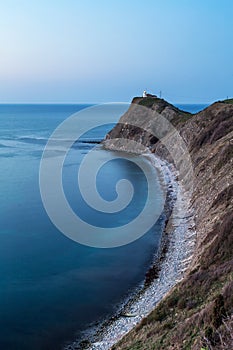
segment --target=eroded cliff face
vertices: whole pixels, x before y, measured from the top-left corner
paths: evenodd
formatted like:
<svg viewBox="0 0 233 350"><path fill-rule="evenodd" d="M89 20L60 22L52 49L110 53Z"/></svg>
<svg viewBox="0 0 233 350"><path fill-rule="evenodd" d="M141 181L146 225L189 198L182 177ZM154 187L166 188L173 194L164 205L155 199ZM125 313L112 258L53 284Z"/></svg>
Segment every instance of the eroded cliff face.
<svg viewBox="0 0 233 350"><path fill-rule="evenodd" d="M189 118L190 114L181 111L164 100L154 97L149 97L147 98L134 98L128 110L120 119L118 123L110 132L107 136L104 145L109 149L118 149L124 151L140 152L140 144L153 149L159 138L165 137L169 127L165 125L165 121L176 121L180 118ZM130 139L136 141L139 145L135 145L134 149L129 149L123 142L124 139Z"/></svg>
<svg viewBox="0 0 233 350"><path fill-rule="evenodd" d="M233 349L233 182L233 105L231 101L217 102L196 115L192 115L181 111L165 101L157 98L135 98L129 109L110 133L104 143L106 148L136 152L140 152L140 148L137 144L142 143L152 152L169 161L174 162L168 148L164 146L163 138L168 139L173 131L164 129L163 135L157 135L157 131L153 129L155 124L157 129L159 124L153 122L161 115L178 130L187 148L191 160L194 173L194 183L191 204L194 211L197 237L195 253L185 278L170 292L147 318L138 326L118 343L113 349L202 349ZM125 137L137 141L133 149L127 149L127 145L122 141ZM179 164L183 161L180 155ZM142 109L137 106L147 107Z"/></svg>

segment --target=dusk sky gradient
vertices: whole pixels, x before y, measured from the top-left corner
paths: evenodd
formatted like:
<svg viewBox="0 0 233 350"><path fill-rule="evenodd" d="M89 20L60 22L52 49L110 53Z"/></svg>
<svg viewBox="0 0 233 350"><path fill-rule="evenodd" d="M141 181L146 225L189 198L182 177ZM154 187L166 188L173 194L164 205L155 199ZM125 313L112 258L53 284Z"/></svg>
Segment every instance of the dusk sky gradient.
<svg viewBox="0 0 233 350"><path fill-rule="evenodd" d="M49 0L32 1L9 0L0 2L0 103L39 103L128 102L136 95L140 95L144 89L156 94L161 90L164 98L173 103L207 103L233 96L233 47L232 43L233 27L233 0L201 0L191 1L185 0L109 1Z"/></svg>

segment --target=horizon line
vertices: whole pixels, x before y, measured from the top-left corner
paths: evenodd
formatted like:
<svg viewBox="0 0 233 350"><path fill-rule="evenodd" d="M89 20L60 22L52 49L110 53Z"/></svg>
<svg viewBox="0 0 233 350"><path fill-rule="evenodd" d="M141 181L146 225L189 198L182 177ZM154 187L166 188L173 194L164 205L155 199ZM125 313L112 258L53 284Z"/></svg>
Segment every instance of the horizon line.
<svg viewBox="0 0 233 350"><path fill-rule="evenodd" d="M0 102L0 105L83 105L81 104L90 105L102 104L117 103L129 103L129 104L133 101L109 101L107 102ZM224 101L222 100L214 100L214 102L209 102L211 101L205 102L170 102L168 101L169 100L163 99L172 104L189 105L195 104L198 105L204 105L211 104L215 102Z"/></svg>

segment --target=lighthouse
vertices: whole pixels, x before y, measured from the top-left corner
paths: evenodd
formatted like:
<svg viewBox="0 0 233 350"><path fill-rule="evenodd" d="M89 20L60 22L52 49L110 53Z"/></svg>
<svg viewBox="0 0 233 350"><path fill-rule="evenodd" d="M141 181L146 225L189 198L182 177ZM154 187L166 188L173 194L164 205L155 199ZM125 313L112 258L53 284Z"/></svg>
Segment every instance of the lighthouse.
<svg viewBox="0 0 233 350"><path fill-rule="evenodd" d="M144 89L142 96L143 96L143 98L147 97L147 93Z"/></svg>

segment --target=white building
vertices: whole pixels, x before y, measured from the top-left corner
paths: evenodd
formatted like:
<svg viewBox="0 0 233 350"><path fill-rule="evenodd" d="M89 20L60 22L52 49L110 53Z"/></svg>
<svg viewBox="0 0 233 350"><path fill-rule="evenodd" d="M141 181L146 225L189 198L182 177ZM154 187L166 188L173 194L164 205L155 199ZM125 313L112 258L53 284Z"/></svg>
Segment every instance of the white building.
<svg viewBox="0 0 233 350"><path fill-rule="evenodd" d="M147 97L147 93L144 89L143 93L142 97L143 95L143 98Z"/></svg>

